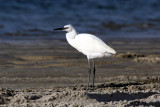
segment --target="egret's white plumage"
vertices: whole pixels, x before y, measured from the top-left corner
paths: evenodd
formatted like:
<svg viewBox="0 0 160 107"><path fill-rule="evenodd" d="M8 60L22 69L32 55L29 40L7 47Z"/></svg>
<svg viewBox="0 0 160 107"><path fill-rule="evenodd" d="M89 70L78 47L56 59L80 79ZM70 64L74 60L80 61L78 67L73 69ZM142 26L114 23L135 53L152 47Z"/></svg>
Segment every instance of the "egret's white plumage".
<svg viewBox="0 0 160 107"><path fill-rule="evenodd" d="M77 34L74 28L70 25L65 25L67 26L63 26L65 27L69 28L68 27L70 28L69 32L67 29L66 32L67 30L66 38L69 44L75 48L80 52L81 52L87 56L89 58L87 59L99 58L112 55L112 54L116 54L115 50L110 47L103 42L102 40L91 34L85 34L87 33L81 34Z"/></svg>
<svg viewBox="0 0 160 107"><path fill-rule="evenodd" d="M107 56L109 56L116 53L112 48L107 45L100 39L93 35L89 34L80 34L76 35L74 39L70 38L69 35L71 34L67 33L66 37L68 42L69 42L69 44L75 48L80 52L81 52L86 55L89 59L95 58L99 58Z"/></svg>
<svg viewBox="0 0 160 107"><path fill-rule="evenodd" d="M81 33L83 34L77 34L77 33L73 27L72 25L66 25L62 28L54 29L57 30L62 30L67 32L66 34L66 38L69 44L75 48L80 52L81 52L85 55L87 56L89 65L89 77L90 79L90 70L91 72L90 64L89 60L91 59L105 57L112 56L110 55L116 54L116 51L104 43L102 40L95 36L91 34ZM95 75L95 64L94 66L94 71L93 71ZM94 76L93 78L93 87L94 85ZM89 80L88 81L88 86L89 84ZM94 64L94 61L93 62Z"/></svg>

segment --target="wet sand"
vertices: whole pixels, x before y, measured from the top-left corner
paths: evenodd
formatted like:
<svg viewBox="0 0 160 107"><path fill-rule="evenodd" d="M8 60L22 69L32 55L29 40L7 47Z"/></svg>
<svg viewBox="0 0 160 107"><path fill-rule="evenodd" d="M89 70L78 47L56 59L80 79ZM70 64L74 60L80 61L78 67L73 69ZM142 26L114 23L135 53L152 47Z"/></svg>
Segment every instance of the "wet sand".
<svg viewBox="0 0 160 107"><path fill-rule="evenodd" d="M70 46L68 44L65 40L39 40L38 42L25 44L21 43L10 42L4 43L0 43L0 88L1 86L0 95L0 105L21 106L68 106L72 107L83 106L128 106L155 106L160 105L159 99L160 99L159 85L160 79L160 46L160 39L123 39L118 38L116 39L109 39L104 41L112 47L117 51L117 55L109 58L96 59L96 88L94 91L90 90L87 95L85 88L87 80L87 69L88 69L86 57Z"/></svg>

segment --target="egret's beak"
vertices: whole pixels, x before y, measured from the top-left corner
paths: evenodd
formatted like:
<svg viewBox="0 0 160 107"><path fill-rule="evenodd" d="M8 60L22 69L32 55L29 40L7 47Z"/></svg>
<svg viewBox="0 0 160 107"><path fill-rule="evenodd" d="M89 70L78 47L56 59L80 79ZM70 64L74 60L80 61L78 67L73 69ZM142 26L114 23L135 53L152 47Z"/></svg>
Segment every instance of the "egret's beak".
<svg viewBox="0 0 160 107"><path fill-rule="evenodd" d="M52 30L64 30L68 28L69 27L61 27L63 28L58 28Z"/></svg>

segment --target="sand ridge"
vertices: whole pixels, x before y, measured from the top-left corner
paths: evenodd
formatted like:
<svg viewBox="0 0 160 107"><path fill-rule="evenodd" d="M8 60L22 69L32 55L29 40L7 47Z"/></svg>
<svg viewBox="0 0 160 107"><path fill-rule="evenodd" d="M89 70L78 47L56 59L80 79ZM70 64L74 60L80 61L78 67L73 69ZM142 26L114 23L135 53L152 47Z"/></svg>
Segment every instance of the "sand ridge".
<svg viewBox="0 0 160 107"><path fill-rule="evenodd" d="M87 93L85 89L86 88L84 85L74 86L58 86L48 89L41 88L37 89L23 89L25 90L18 89L14 90L10 89L1 89L1 95L0 99L1 105L6 106L4 105L15 106L20 106L24 107L28 106L33 107L38 106L43 107L41 106L55 107L53 106L60 107L89 107L96 106L94 107L115 106L150 106L152 107L160 105L160 100L159 102L160 96L160 90L159 92L160 85L157 83L134 82L132 82L122 83L124 82L120 83L100 84L96 85L95 90L89 90Z"/></svg>

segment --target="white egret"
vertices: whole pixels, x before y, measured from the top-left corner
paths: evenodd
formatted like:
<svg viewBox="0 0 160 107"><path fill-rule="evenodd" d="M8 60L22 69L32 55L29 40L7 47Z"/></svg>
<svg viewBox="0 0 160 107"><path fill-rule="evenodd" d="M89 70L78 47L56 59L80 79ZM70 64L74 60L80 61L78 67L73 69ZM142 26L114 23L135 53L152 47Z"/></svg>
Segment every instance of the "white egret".
<svg viewBox="0 0 160 107"><path fill-rule="evenodd" d="M84 33L80 34L78 34L72 25L65 25L65 26L61 28L57 28L53 30L62 30L67 32L66 34L66 38L68 42L71 46L75 48L80 52L87 56L89 69L88 73L88 77L87 90L88 90L90 79L91 70L90 59L92 59L93 63L93 84L92 86L94 90L95 70L96 72L94 60L96 58L108 57L114 54L116 54L116 51L104 43L102 40L95 36L91 34Z"/></svg>

